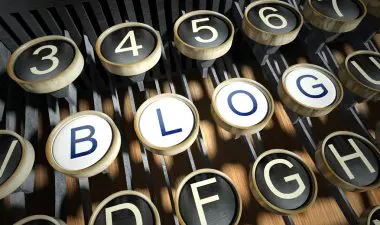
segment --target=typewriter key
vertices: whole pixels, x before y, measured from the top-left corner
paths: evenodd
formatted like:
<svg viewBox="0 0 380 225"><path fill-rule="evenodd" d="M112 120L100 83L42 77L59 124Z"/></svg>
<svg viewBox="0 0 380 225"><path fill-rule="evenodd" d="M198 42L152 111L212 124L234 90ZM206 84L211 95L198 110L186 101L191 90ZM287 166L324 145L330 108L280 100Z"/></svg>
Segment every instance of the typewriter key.
<svg viewBox="0 0 380 225"><path fill-rule="evenodd" d="M182 16L177 20L174 26L174 39L176 47L182 54L190 58L198 60L212 60L220 57L227 53L231 47L234 33L234 28L232 23L228 18L221 14L213 11L200 10L198 11L193 11Z"/></svg>
<svg viewBox="0 0 380 225"><path fill-rule="evenodd" d="M111 73L122 76L133 76L145 73L157 64L161 56L161 39L157 31L156 31L151 27L143 23L131 22L118 24L109 28L100 35L96 42L96 52L104 68Z"/></svg>
<svg viewBox="0 0 380 225"><path fill-rule="evenodd" d="M34 215L25 218L15 223L14 225L65 225L65 223L59 219L56 219L52 217L45 215Z"/></svg>
<svg viewBox="0 0 380 225"><path fill-rule="evenodd" d="M303 24L303 18L299 11L289 4L281 1L265 0L260 1L255 1L246 7L242 27L245 34L251 39L261 44L265 45L278 46L287 44L293 41L297 36Z"/></svg>
<svg viewBox="0 0 380 225"><path fill-rule="evenodd" d="M343 97L343 88L339 81L332 73L321 67L310 64L297 64L288 68L284 73L279 83L278 91L281 101L289 108L301 116L309 116L316 117L325 115L332 111L341 101Z"/></svg>
<svg viewBox="0 0 380 225"><path fill-rule="evenodd" d="M364 212L360 218L359 217L358 225L380 225L380 206L375 206L365 211Z"/></svg>
<svg viewBox="0 0 380 225"><path fill-rule="evenodd" d="M342 65L338 74L339 78L344 86L349 90L359 96L363 98L368 99L372 97L380 92L380 54L376 52L368 51L356 51L347 56L345 60L345 65Z"/></svg>
<svg viewBox="0 0 380 225"><path fill-rule="evenodd" d="M22 185L27 178L31 171L33 167L35 156L34 149L30 142L24 139L19 135L14 132L5 130L0 130L0 194L0 199L4 198L13 192Z"/></svg>
<svg viewBox="0 0 380 225"><path fill-rule="evenodd" d="M95 210L89 221L89 225L106 225L121 224L152 225L160 225L160 218L157 210L154 204L146 197L142 194L138 192L134 191L121 191L111 195L101 202Z"/></svg>
<svg viewBox="0 0 380 225"><path fill-rule="evenodd" d="M303 13L304 18L313 25L318 28L325 31L339 33L348 32L354 30L359 24L365 16L367 12L367 10L364 4L361 0L333 0L329 1L321 0L307 0L304 6Z"/></svg>
<svg viewBox="0 0 380 225"><path fill-rule="evenodd" d="M7 72L12 79L18 83L21 87L27 91L35 93L49 93L57 91L64 88L73 82L81 73L84 66L84 61L83 57L75 43L71 39L61 36L53 36L45 36L30 41L20 46L11 56L8 62L7 68Z"/></svg>
<svg viewBox="0 0 380 225"><path fill-rule="evenodd" d="M134 128L139 139L147 148L149 150L157 154L164 155L174 155L183 152L193 144L197 137L199 129L199 115L197 110L193 103L184 97L176 94L162 94L151 98L144 102L139 108L136 113L134 121Z"/></svg>
<svg viewBox="0 0 380 225"><path fill-rule="evenodd" d="M225 81L216 87L212 99L211 112L214 119L219 126L228 131L236 135L247 134L258 132L264 128L269 121L273 114L274 108L274 104L272 96L266 88L257 82L249 79L241 78L233 78Z"/></svg>
<svg viewBox="0 0 380 225"><path fill-rule="evenodd" d="M380 168L380 152L378 148L367 139L357 134L346 131L338 131L327 136L320 145L316 154L316 163L318 168L327 180L328 180L336 186L347 191L365 191L373 189L380 185L380 178L379 174Z"/></svg>
<svg viewBox="0 0 380 225"><path fill-rule="evenodd" d="M284 215L289 215L303 212L311 205L314 203L317 195L317 182L315 176L312 171L299 156L287 150L274 149L265 152L258 157L253 166L250 173L251 182L250 183L251 190L254 196L261 205L268 210Z"/></svg>
<svg viewBox="0 0 380 225"><path fill-rule="evenodd" d="M200 169L189 174L182 180L177 190L175 202L175 210L181 225L237 225L240 219L242 208L242 203L239 195L231 179L226 175L218 170L210 169Z"/></svg>
<svg viewBox="0 0 380 225"><path fill-rule="evenodd" d="M117 156L121 145L121 139L119 131L113 121L106 114L94 111L84 111L75 114L61 121L53 130L49 136L46 147L46 153L48 161L53 168L67 175L78 177L88 177L93 176L101 172L107 168Z"/></svg>

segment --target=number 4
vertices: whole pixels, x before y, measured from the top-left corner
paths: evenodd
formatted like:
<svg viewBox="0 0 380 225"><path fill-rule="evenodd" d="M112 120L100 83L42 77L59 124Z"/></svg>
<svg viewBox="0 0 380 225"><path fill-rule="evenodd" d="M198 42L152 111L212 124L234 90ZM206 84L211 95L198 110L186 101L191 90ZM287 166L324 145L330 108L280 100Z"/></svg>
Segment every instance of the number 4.
<svg viewBox="0 0 380 225"><path fill-rule="evenodd" d="M134 57L139 55L138 50L144 47L141 45L137 45L134 31L132 30L133 31L129 31L127 34L115 49L115 53L120 53L128 51L132 51ZM130 39L131 45L130 47L124 48L123 47L125 43L128 39Z"/></svg>

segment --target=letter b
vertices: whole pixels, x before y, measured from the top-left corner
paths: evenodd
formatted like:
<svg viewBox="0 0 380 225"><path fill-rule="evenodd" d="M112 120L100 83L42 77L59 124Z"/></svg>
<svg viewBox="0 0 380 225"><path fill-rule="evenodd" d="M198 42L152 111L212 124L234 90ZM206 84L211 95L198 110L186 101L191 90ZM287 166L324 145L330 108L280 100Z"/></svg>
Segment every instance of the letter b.
<svg viewBox="0 0 380 225"><path fill-rule="evenodd" d="M84 125L86 126L82 126L74 128L71 129L71 159L81 157L92 153L96 150L97 146L97 142L96 139L93 138L95 131L94 127L90 125ZM92 145L90 149L89 150L77 153L76 150L76 144L80 143L83 142L91 142ZM80 138L77 139L77 133L78 131L82 131L85 130L89 130L90 134L86 137Z"/></svg>

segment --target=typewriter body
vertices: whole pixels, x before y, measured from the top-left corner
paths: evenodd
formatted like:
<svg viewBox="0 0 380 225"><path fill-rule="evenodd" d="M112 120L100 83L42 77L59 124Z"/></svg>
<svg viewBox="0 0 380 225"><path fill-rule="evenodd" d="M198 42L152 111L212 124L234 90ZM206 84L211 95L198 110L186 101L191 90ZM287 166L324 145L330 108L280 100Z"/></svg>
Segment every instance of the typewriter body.
<svg viewBox="0 0 380 225"><path fill-rule="evenodd" d="M380 225L380 124L379 92L380 88L380 1L374 0L124 0L0 0L0 224L110 225L115 224L157 225L235 225L239 224L270 225L335 225L339 224Z"/></svg>

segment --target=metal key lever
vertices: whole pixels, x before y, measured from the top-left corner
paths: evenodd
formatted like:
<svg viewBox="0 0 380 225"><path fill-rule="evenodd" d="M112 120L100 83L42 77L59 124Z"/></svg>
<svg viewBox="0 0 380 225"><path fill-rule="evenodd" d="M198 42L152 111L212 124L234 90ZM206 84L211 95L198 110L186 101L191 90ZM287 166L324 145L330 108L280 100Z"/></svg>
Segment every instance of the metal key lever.
<svg viewBox="0 0 380 225"><path fill-rule="evenodd" d="M66 209L67 203L65 203L66 195L66 182L65 175L55 170L54 171L54 179L55 201L55 216L56 218L60 218L64 220L66 220L67 215L67 211ZM49 117L50 127L51 130L59 123L60 119L60 111L58 101L55 97L48 95L47 96L48 113Z"/></svg>
<svg viewBox="0 0 380 225"><path fill-rule="evenodd" d="M7 94L7 100L8 104L5 110L5 128L10 131L17 132L20 127L24 127L23 134L25 140L29 141L35 145L36 143L36 136L34 136L37 131L38 115L38 111L34 107L31 102L30 96L26 92L25 99L25 108L23 109L17 107L16 105L19 104L13 100L21 96L18 96L25 93L18 91L20 89L12 88L14 84L12 80L8 80L9 84ZM25 179L23 182L14 192L10 194L10 202L11 208L17 210L11 214L16 221L22 218L26 215L26 204L25 200L26 194L32 193L34 189L35 172L33 167L31 171L27 176L20 179ZM19 114L18 113L19 110L25 110L24 126L21 125L18 119ZM33 151L33 149L26 148L25 151ZM25 127L29 125L31 127ZM33 159L33 165L34 163L34 157ZM27 160L31 160L30 158Z"/></svg>
<svg viewBox="0 0 380 225"><path fill-rule="evenodd" d="M354 49L358 50L362 50L366 49L372 51L379 52L379 50L375 44L373 43L373 39L376 34L376 33L380 31L380 27L378 26L379 22L379 18L377 18L371 15L367 14L367 15L355 30L340 37L339 40L347 42L351 45L352 45Z"/></svg>

